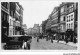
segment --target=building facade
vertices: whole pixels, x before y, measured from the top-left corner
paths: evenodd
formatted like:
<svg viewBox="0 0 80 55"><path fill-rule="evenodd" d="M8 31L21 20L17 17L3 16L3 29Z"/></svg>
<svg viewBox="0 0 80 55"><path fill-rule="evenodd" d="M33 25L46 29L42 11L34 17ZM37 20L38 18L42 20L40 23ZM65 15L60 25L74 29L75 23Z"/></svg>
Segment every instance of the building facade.
<svg viewBox="0 0 80 55"><path fill-rule="evenodd" d="M18 2L1 2L1 23L2 25L1 25L2 26L1 29L2 31L1 32L2 33L2 40L5 39L7 37L12 35L22 35L20 34L21 26L20 24L22 24L22 22L21 21L23 20L23 16L21 16L20 14L22 14L23 12L21 12L21 10L23 11L23 9L22 6ZM22 18L20 18L20 15ZM22 9L20 10L20 9ZM21 20L20 20L21 19ZM5 35L5 36L4 36Z"/></svg>
<svg viewBox="0 0 80 55"><path fill-rule="evenodd" d="M51 19L51 29L53 32L57 32L58 34L58 26L59 22L58 24L59 20L58 22L59 16L59 7L55 7L52 12Z"/></svg>
<svg viewBox="0 0 80 55"><path fill-rule="evenodd" d="M77 36L77 14L78 16L77 12L78 10L77 11L78 7L77 8L78 4L76 3L72 3L74 2L70 3L69 3L67 7L67 11L66 20L66 31L70 30L71 32L69 35L69 37L70 41L74 42L74 39L78 37L74 37Z"/></svg>
<svg viewBox="0 0 80 55"><path fill-rule="evenodd" d="M67 3L64 3L60 4L60 17L59 21L61 22L59 22L60 34L61 34L60 39L63 40L65 39L66 27L66 15Z"/></svg>
<svg viewBox="0 0 80 55"><path fill-rule="evenodd" d="M60 34L59 37L60 40L66 40L67 38L68 41L72 41L72 42L76 41L77 37L77 35L78 31L77 33L77 28L78 24L77 26L78 20L78 3L76 2L63 2L57 7L55 7L49 16L47 20L48 20L46 24L46 32L48 29L48 32L53 33L51 34L58 33ZM58 37L54 38L55 39Z"/></svg>
<svg viewBox="0 0 80 55"><path fill-rule="evenodd" d="M8 34L9 30L9 21L8 23L9 17L9 3L7 2L1 2L1 32L2 36L1 34L2 38L1 36L2 43L3 42L7 41L4 39L8 36L9 32Z"/></svg>
<svg viewBox="0 0 80 55"><path fill-rule="evenodd" d="M38 36L40 32L40 28L39 24L34 24L33 31L34 29L34 35L37 36Z"/></svg>
<svg viewBox="0 0 80 55"><path fill-rule="evenodd" d="M14 6L15 3L10 2L9 5L9 36L16 34L15 33L15 24L14 26L15 20L15 15L14 17L15 13L15 4Z"/></svg>

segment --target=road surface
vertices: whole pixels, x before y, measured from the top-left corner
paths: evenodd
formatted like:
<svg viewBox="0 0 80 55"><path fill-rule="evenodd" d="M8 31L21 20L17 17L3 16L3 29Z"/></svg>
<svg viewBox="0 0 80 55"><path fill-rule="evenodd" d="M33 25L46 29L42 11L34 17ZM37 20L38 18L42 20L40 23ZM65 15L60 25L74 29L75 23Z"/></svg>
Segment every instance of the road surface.
<svg viewBox="0 0 80 55"><path fill-rule="evenodd" d="M50 40L46 41L46 39L39 39L39 42L37 42L37 38L32 38L31 47L30 51L31 50L77 50L77 48L75 47L73 47L69 45L61 43L58 43L53 41L53 42L52 44ZM5 43L3 44L2 42L1 46L2 46L1 48L2 50ZM25 50L23 49L16 49L19 50ZM26 50L28 50L27 48Z"/></svg>
<svg viewBox="0 0 80 55"><path fill-rule="evenodd" d="M32 41L31 46L31 50L76 50L78 48L70 46L66 44L59 43L55 42L51 43L50 39L49 41L46 41L46 39L40 39L38 43L36 38L33 38Z"/></svg>

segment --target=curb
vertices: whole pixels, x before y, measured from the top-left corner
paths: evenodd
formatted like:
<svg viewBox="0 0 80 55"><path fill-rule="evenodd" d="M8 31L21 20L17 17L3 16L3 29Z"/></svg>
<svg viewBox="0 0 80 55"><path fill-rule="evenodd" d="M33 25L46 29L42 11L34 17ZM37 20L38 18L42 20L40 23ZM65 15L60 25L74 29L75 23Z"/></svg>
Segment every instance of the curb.
<svg viewBox="0 0 80 55"><path fill-rule="evenodd" d="M59 41L59 43L65 44L73 47L77 47L77 43L75 44L70 42L66 43L63 41ZM55 42L57 42L57 40L52 40Z"/></svg>

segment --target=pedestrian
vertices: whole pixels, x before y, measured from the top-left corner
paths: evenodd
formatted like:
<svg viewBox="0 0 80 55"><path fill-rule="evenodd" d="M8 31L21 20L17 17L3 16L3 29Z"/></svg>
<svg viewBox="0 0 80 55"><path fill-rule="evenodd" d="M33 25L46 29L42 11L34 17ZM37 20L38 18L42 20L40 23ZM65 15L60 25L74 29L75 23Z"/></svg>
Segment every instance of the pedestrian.
<svg viewBox="0 0 80 55"><path fill-rule="evenodd" d="M68 43L68 36L67 34L65 39L66 43Z"/></svg>
<svg viewBox="0 0 80 55"><path fill-rule="evenodd" d="M26 43L23 39L23 44L22 48L25 49L26 49Z"/></svg>
<svg viewBox="0 0 80 55"><path fill-rule="evenodd" d="M39 42L39 37L37 37L37 42Z"/></svg>
<svg viewBox="0 0 80 55"><path fill-rule="evenodd" d="M57 39L57 43L59 43L60 34L59 33L56 35L58 40Z"/></svg>
<svg viewBox="0 0 80 55"><path fill-rule="evenodd" d="M51 43L53 43L53 35L51 33Z"/></svg>
<svg viewBox="0 0 80 55"><path fill-rule="evenodd" d="M25 36L23 38L23 43L22 47L23 49L27 49L27 40Z"/></svg>

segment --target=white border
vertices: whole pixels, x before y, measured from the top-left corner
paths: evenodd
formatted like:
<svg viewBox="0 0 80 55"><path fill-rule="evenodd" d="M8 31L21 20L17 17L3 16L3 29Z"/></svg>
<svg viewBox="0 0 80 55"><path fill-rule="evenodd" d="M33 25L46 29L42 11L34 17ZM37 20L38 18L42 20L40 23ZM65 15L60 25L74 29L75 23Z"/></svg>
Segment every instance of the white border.
<svg viewBox="0 0 80 55"><path fill-rule="evenodd" d="M79 8L80 8L80 4L79 3L80 1L79 0L0 0L0 6L1 6L1 2L19 2L19 1L62 1L62 2L78 2L78 50L1 50L1 41L0 41L0 53L3 53L3 54L9 54L10 53L10 54L26 54L29 53L29 54L37 54L38 53L38 54L44 54L45 53L45 54L52 54L52 53L57 53L58 54L58 53L70 53L73 52L74 53L74 52L80 52L80 47L79 46L80 45L80 40L79 39L80 39L79 35L80 37L79 30L80 30L79 28L80 28L79 23L80 23L80 19L79 18L80 16L79 16L79 13L80 13ZM1 19L0 19L0 36L1 36ZM0 7L0 10L1 10L1 7ZM1 11L0 11L0 14L1 14ZM0 18L1 18L1 15L0 15ZM0 37L0 40L1 40L1 37ZM4 52L6 52L4 53Z"/></svg>

